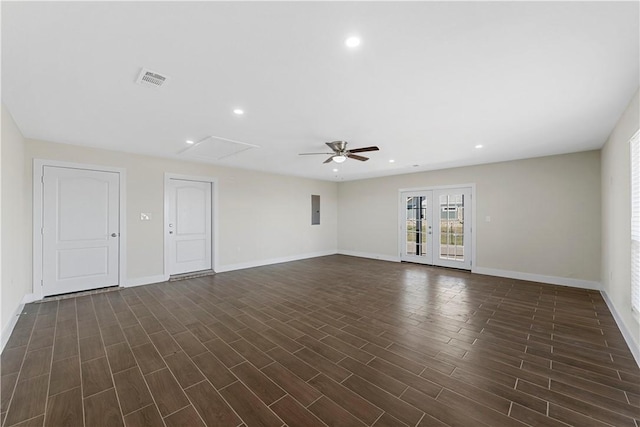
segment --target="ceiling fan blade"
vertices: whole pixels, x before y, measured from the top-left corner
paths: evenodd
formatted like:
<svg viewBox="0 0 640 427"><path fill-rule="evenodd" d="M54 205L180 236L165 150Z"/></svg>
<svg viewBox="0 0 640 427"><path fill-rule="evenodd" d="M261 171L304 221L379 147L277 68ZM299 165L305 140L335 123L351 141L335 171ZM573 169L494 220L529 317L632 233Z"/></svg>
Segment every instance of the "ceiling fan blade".
<svg viewBox="0 0 640 427"><path fill-rule="evenodd" d="M380 149L376 146L368 146L370 147L355 148L357 149L347 150L351 153L367 152L372 151L377 151Z"/></svg>
<svg viewBox="0 0 640 427"><path fill-rule="evenodd" d="M337 152L340 152L345 150L346 148L346 144L348 144L344 141L334 141L330 142L326 142L326 146L327 145L333 150Z"/></svg>
<svg viewBox="0 0 640 427"><path fill-rule="evenodd" d="M332 154L332 156L328 158L328 159L323 162L323 164L330 163L333 159L334 156Z"/></svg>
<svg viewBox="0 0 640 427"><path fill-rule="evenodd" d="M297 155L332 155L335 153L300 153Z"/></svg>
<svg viewBox="0 0 640 427"><path fill-rule="evenodd" d="M348 154L347 152L347 157L353 159L362 161L366 161L370 159L367 157L356 155L349 152Z"/></svg>

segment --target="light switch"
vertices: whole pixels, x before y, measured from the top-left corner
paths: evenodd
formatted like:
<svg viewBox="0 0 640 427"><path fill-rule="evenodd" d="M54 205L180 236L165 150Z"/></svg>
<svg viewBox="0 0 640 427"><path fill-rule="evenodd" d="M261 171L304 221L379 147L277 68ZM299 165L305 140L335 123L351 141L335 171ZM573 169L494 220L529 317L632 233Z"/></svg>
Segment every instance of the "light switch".
<svg viewBox="0 0 640 427"><path fill-rule="evenodd" d="M140 220L143 221L147 221L151 220L152 215L150 214L152 213L140 213Z"/></svg>
<svg viewBox="0 0 640 427"><path fill-rule="evenodd" d="M485 222L491 222L491 218L490 216L486 216L485 218Z"/></svg>

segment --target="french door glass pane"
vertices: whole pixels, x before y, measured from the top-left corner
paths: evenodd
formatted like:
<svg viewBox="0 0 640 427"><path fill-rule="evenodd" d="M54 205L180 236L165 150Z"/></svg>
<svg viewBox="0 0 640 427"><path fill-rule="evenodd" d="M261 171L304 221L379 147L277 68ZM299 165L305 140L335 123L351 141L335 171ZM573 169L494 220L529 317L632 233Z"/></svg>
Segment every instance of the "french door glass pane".
<svg viewBox="0 0 640 427"><path fill-rule="evenodd" d="M427 232L428 228L427 217L427 197L419 196L406 197L405 203L406 209L406 254L418 256L427 256Z"/></svg>
<svg viewBox="0 0 640 427"><path fill-rule="evenodd" d="M440 245L439 258L449 260L464 261L464 195L459 193L439 195L440 221Z"/></svg>

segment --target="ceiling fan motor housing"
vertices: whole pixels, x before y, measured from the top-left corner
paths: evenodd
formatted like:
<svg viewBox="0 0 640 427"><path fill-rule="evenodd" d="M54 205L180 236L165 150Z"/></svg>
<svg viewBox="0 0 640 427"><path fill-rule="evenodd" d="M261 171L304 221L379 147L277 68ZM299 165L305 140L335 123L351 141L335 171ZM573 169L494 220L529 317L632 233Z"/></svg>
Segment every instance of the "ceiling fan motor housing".
<svg viewBox="0 0 640 427"><path fill-rule="evenodd" d="M326 160L322 163L329 163L334 160L337 163L342 163L348 158L349 158L361 161L365 161L369 160L368 157L354 154L355 153L374 151L378 151L380 149L376 146L364 147L348 150L346 141L332 141L325 144L330 147L334 153ZM299 153L302 155L329 154L331 153Z"/></svg>

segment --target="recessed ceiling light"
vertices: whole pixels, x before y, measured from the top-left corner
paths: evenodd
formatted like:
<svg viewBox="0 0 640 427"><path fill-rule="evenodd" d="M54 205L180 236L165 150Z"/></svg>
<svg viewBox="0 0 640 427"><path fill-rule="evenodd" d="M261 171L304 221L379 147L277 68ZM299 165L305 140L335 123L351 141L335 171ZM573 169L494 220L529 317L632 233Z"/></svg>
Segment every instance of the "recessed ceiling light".
<svg viewBox="0 0 640 427"><path fill-rule="evenodd" d="M361 40L359 37L355 36L349 36L345 41L345 45L350 48L354 48L360 45L361 41Z"/></svg>
<svg viewBox="0 0 640 427"><path fill-rule="evenodd" d="M389 162L389 163L393 163L396 161L394 159L390 159Z"/></svg>
<svg viewBox="0 0 640 427"><path fill-rule="evenodd" d="M479 144L474 147L477 149L483 148L483 145L481 144Z"/></svg>
<svg viewBox="0 0 640 427"><path fill-rule="evenodd" d="M241 108L237 108L233 110L233 113L237 115L242 115L244 114L244 110L240 109Z"/></svg>
<svg viewBox="0 0 640 427"><path fill-rule="evenodd" d="M333 172L338 172L338 170L339 169L335 168L334 167Z"/></svg>
<svg viewBox="0 0 640 427"><path fill-rule="evenodd" d="M192 145L190 144L194 144L194 141L190 140L187 140L185 141L186 143Z"/></svg>

